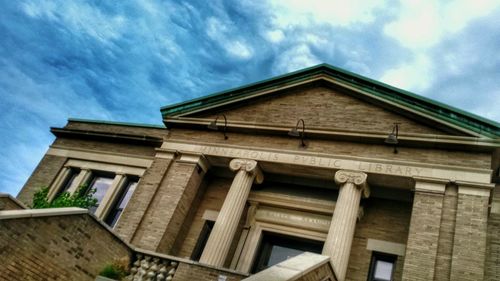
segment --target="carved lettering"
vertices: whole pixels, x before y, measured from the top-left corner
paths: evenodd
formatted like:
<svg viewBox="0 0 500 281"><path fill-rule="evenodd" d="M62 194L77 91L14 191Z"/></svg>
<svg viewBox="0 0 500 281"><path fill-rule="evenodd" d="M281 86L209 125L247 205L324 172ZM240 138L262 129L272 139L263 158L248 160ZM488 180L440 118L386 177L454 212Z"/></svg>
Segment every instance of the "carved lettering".
<svg viewBox="0 0 500 281"><path fill-rule="evenodd" d="M325 157L310 156L302 155L292 155L273 152L241 149L204 146L200 146L199 151L205 154L212 155L216 155L234 158L242 158L269 161L288 163L320 167L325 167L339 169L353 169L350 167L355 167L356 170L367 172L405 176L421 176L424 172L424 168L403 166L391 164L377 163L373 163L358 161L351 161L351 165L347 159L347 163L343 160Z"/></svg>

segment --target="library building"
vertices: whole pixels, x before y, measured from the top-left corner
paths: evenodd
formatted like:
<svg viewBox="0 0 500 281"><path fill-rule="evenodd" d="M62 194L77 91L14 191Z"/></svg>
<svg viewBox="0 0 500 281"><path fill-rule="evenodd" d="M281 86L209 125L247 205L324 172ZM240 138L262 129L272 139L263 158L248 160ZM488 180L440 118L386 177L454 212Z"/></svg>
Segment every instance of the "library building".
<svg viewBox="0 0 500 281"><path fill-rule="evenodd" d="M262 281L471 280L500 280L500 124L470 113L326 64L316 66L240 87L160 108L164 126L77 119L69 119L64 127L50 128L55 139L17 196L0 193L0 280L87 280ZM33 196L43 187L48 187L47 201L78 192L93 192L98 206L87 209L73 207L32 209ZM122 271L122 276L113 278L103 272Z"/></svg>

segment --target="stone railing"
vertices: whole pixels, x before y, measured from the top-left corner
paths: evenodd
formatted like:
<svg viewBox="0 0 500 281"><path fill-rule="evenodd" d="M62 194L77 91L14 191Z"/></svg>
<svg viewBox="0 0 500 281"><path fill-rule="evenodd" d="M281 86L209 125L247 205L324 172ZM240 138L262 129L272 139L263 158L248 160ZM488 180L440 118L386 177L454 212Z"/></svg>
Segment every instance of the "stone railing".
<svg viewBox="0 0 500 281"><path fill-rule="evenodd" d="M163 255L159 254L150 253L146 253L139 251L134 252L135 259L130 270L130 274L126 280L135 281L155 281L172 280L176 271L179 262Z"/></svg>

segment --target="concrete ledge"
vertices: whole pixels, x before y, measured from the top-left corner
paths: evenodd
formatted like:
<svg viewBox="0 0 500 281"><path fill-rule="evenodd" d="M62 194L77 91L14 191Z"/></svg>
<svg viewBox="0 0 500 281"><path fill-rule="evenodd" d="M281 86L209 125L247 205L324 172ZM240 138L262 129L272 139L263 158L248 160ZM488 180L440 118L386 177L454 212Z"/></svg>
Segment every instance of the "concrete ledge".
<svg viewBox="0 0 500 281"><path fill-rule="evenodd" d="M42 217L55 216L68 215L87 214L89 210L85 209L73 207L69 208L58 208L36 209L16 210L0 211L0 220L5 219L27 218L32 217Z"/></svg>
<svg viewBox="0 0 500 281"><path fill-rule="evenodd" d="M0 198L7 198L11 201L17 205L21 208L24 209L28 209L23 203L14 197L7 193L0 193Z"/></svg>
<svg viewBox="0 0 500 281"><path fill-rule="evenodd" d="M367 250L374 251L391 254L399 256L404 256L405 254L406 249L406 245L404 244L385 241L373 239L368 239L367 244Z"/></svg>
<svg viewBox="0 0 500 281"><path fill-rule="evenodd" d="M267 281L271 280L276 281L290 281L295 280L318 268L326 263L329 263L330 259L328 256L325 256L308 252L305 253L284 261L267 269L262 271L243 280L244 281Z"/></svg>

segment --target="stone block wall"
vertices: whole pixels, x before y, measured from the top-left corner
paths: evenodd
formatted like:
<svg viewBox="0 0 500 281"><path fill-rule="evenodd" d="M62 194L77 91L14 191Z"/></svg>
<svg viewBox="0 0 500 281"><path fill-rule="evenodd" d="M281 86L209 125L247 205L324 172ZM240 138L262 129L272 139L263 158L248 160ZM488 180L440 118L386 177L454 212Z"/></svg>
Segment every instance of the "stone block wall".
<svg viewBox="0 0 500 281"><path fill-rule="evenodd" d="M485 275L484 279L488 281L500 280L500 212L500 184L497 184L495 188L492 193L491 208L490 213L488 218L487 235L487 248L485 266ZM500 157L496 159L499 161Z"/></svg>
<svg viewBox="0 0 500 281"><path fill-rule="evenodd" d="M0 216L0 251L1 255L0 270L0 281L25 280L64 280L93 281L106 264L110 263L115 259L126 258L130 257L130 251L127 245L111 233L84 210L77 214L40 216L40 212L54 209L44 210L26 210L14 212L35 212L37 216L5 218L5 213Z"/></svg>
<svg viewBox="0 0 500 281"><path fill-rule="evenodd" d="M21 210L26 208L23 204L16 199L12 197L12 196L8 194L0 193L0 211L9 210Z"/></svg>
<svg viewBox="0 0 500 281"><path fill-rule="evenodd" d="M437 252L441 220L441 216L443 207L443 194L435 193L431 193L416 191L414 197L413 207L406 251L403 276L402 280L432 280L434 277L435 264Z"/></svg>
<svg viewBox="0 0 500 281"><path fill-rule="evenodd" d="M191 163L183 163L175 162L169 170L167 174L161 183L152 201L151 205L146 212L142 220L132 241L133 244L141 248L162 253L169 253L174 243L186 216L197 193L204 173L197 164Z"/></svg>
<svg viewBox="0 0 500 281"><path fill-rule="evenodd" d="M227 278L221 280L232 281L240 281L248 276L235 272L229 271L196 264L184 263L180 263L177 269L174 277L171 281L211 281L218 280L219 276L224 276Z"/></svg>
<svg viewBox="0 0 500 281"><path fill-rule="evenodd" d="M450 280L451 262L453 247L453 243L455 231L456 217L458 198L458 192L457 187L452 185L447 187L446 188L443 200L443 206L437 253L434 276L434 280Z"/></svg>
<svg viewBox="0 0 500 281"><path fill-rule="evenodd" d="M145 172L143 176L138 183L136 190L128 203L114 229L117 234L125 240L129 242L133 239L137 229L141 223L145 214L149 207L159 187L173 160L171 159L159 158L155 158L152 164Z"/></svg>
<svg viewBox="0 0 500 281"><path fill-rule="evenodd" d="M62 157L49 155L44 155L44 156L35 169L17 196L18 201L19 200L27 206L31 205L33 195L39 190L44 187L49 187L52 182L56 177L59 172L62 168L67 159L66 157Z"/></svg>
<svg viewBox="0 0 500 281"><path fill-rule="evenodd" d="M346 280L356 280L362 281L367 280L372 256L372 251L367 249L367 243L368 239L373 239L406 245L407 241L410 224L411 210L411 202L400 202L392 200L369 198L363 204L364 215L357 223L350 255ZM401 280L402 270L405 260L405 256L398 256L396 262L396 267L394 275L394 280Z"/></svg>
<svg viewBox="0 0 500 281"><path fill-rule="evenodd" d="M457 209L453 253L451 268L451 275L450 280L483 280L484 274L484 267L486 251L487 221L488 204L489 198L485 196L480 196L465 194L460 194L460 186L459 191Z"/></svg>

